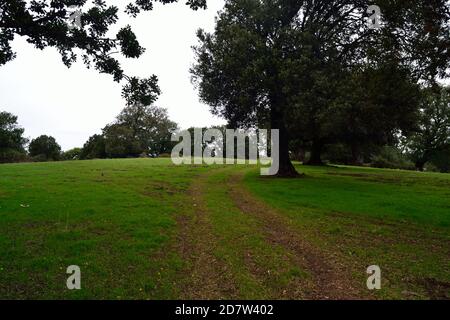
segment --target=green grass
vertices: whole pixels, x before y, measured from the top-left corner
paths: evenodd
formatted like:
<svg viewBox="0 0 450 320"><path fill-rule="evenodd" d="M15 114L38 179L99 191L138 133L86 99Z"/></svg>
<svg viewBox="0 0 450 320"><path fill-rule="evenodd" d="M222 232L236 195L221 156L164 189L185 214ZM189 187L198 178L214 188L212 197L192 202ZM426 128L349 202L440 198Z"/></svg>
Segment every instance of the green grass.
<svg viewBox="0 0 450 320"><path fill-rule="evenodd" d="M307 174L303 179L270 179L259 177L256 172L249 173L245 180L247 187L263 201L280 210L294 222L301 233L319 246L333 253L337 252L353 269L355 275L363 283L365 276L364 271L366 266L377 264L382 268L385 289L377 293L380 298L450 298L450 175L441 174L340 166L320 167L297 166L298 170Z"/></svg>
<svg viewBox="0 0 450 320"><path fill-rule="evenodd" d="M290 180L257 179L255 174L249 176L248 183L254 191L278 207L291 209L301 207L329 211L348 212L353 214L383 219L391 219L421 224L425 227L433 226L446 228L450 228L450 175L430 173L422 173L394 170L384 170L368 168L340 167L308 167L302 166L297 169L307 174L304 179Z"/></svg>
<svg viewBox="0 0 450 320"><path fill-rule="evenodd" d="M0 171L0 298L173 298L176 293L169 280L180 264L179 257L162 251L176 231L175 215L177 202L184 200L184 192L188 187L194 171L203 170L186 167L172 167L167 160L106 160L102 161L89 161L2 165ZM79 265L82 269L83 283L89 284L89 290L69 291L65 288L66 268L70 265Z"/></svg>
<svg viewBox="0 0 450 320"><path fill-rule="evenodd" d="M214 233L219 240L219 245L215 253L218 258L223 260L232 271L239 291L239 296L244 299L275 299L285 286L297 278L307 277L306 271L300 270L286 258L289 254L284 248L267 244L260 230L260 221L240 211L229 197L229 190L226 185L226 181L229 177L230 172L236 171L235 167L227 170L216 172L209 177L208 182L209 187L205 194L207 205L211 213L211 222L214 229ZM260 272L259 276L255 276L255 272Z"/></svg>
<svg viewBox="0 0 450 320"><path fill-rule="evenodd" d="M373 263L381 266L383 274L383 290L376 295L381 298L444 298L450 282L450 175L347 167L297 167L307 175L301 179L277 179L260 177L256 168L228 167L224 170L205 166L173 166L169 159L125 159L0 165L0 299L16 298L35 299L170 299L179 297L179 287L176 283L183 274L186 263L173 245L179 231L176 219L184 214L183 204L191 202L187 190L200 174L208 173L204 195L214 234L219 242L214 254L228 265L243 298L271 298L295 277L308 278L308 270L301 270L282 257L287 254L282 247L269 246L261 234L260 226L254 218L244 215L234 206L224 185L224 180L233 172L246 171L245 186L260 200L277 209L291 221L301 235L322 249L336 254L353 271L355 279L365 284L365 268ZM79 265L82 270L82 290L70 291L65 288L66 268L70 265ZM269 277L255 278L243 256L249 251L253 253L255 266L273 271Z"/></svg>

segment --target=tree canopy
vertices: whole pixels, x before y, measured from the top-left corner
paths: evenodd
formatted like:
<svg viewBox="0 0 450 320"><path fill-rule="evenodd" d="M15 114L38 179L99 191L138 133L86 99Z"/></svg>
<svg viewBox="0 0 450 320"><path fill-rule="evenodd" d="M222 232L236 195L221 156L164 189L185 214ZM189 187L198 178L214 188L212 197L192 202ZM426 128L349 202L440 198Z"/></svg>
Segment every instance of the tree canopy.
<svg viewBox="0 0 450 320"><path fill-rule="evenodd" d="M84 160L87 159L106 158L105 143L105 139L103 135L96 134L92 136L86 141L86 142L83 147L80 154L80 159Z"/></svg>
<svg viewBox="0 0 450 320"><path fill-rule="evenodd" d="M148 106L138 103L132 105L126 106L116 118L114 122L105 126L102 131L102 135L95 135L89 138L83 148L80 156L82 159L105 158L137 157L142 155L147 156L157 156L164 153L170 153L172 147L171 136L178 128L177 124L170 120L166 109L154 105Z"/></svg>
<svg viewBox="0 0 450 320"><path fill-rule="evenodd" d="M23 158L25 154L25 145L28 141L24 136L24 129L19 126L17 121L18 117L10 113L6 112L0 112L0 162L7 162L19 160Z"/></svg>
<svg viewBox="0 0 450 320"><path fill-rule="evenodd" d="M313 152L317 154L315 162L320 162L320 148L330 136L339 135L336 118L337 112L343 109L343 96L348 94L348 88L342 85L347 76L369 69L382 71L387 64L394 72L400 71L396 78L403 77L389 90L402 92L400 101L392 101L382 94L380 82L376 83L364 94L378 105L383 104L385 110L394 105L398 115L407 113L403 107L409 102L405 97L418 81L434 82L437 76L445 76L450 61L448 25L450 20L450 11L447 1L379 1L383 18L378 29L368 28L367 23L369 16L368 9L372 2L363 0L355 1L333 0L329 1L245 0L228 0L219 16L213 33L198 32L199 45L195 49L197 62L192 69L194 83L198 86L201 100L210 105L213 113L224 117L234 126L266 126L280 130L280 175L293 176L295 171L289 160L289 141L296 139L308 140ZM400 124L394 123L393 127L398 128Z"/></svg>
<svg viewBox="0 0 450 320"><path fill-rule="evenodd" d="M425 164L434 158L439 157L438 153L448 150L450 143L450 87L437 88L425 90L421 104L419 121L417 130L411 136L407 138L405 144L412 157L418 170L423 170Z"/></svg>
<svg viewBox="0 0 450 320"><path fill-rule="evenodd" d="M146 48L141 47L136 36L129 25L121 27L114 38L109 38L108 33L112 25L119 22L119 8L114 5L107 5L107 1L99 0L94 0L90 3L86 0L42 0L36 1L14 0L5 0L0 2L0 66L14 59L16 55L10 44L16 36L26 37L27 42L42 50L47 47L55 47L61 55L63 63L69 67L80 58L89 67L93 67L100 72L112 75L116 82L126 81L123 87L123 96L129 104L137 102L150 105L160 93L156 76L152 75L145 79L140 79L125 73L119 62L113 55L118 53L127 58L139 58L144 52ZM137 0L128 4L125 9L126 13L134 17L142 11L151 11L155 1L165 4L179 2L176 0ZM206 0L187 0L186 4L195 10L206 7Z"/></svg>
<svg viewBox="0 0 450 320"><path fill-rule="evenodd" d="M61 149L60 145L56 142L55 138L50 136L45 135L41 135L30 142L29 149L29 154L37 161L51 161L60 160L61 153Z"/></svg>

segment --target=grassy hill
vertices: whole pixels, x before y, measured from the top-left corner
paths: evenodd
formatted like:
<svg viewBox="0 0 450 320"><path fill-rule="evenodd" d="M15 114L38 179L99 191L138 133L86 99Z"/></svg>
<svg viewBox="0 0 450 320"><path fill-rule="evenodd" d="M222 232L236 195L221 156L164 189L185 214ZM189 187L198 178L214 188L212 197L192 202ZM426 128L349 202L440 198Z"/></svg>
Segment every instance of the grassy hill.
<svg viewBox="0 0 450 320"><path fill-rule="evenodd" d="M102 299L239 298L307 299L352 298L376 299L385 298L415 299L420 298L450 298L450 175L350 167L297 167L307 175L300 179L279 179L259 177L256 166L173 166L169 159L128 159L0 165L0 299L13 298ZM366 268L370 265L379 265L382 271L382 290L370 292L366 286ZM66 288L66 268L70 265L81 266L82 289L71 291Z"/></svg>

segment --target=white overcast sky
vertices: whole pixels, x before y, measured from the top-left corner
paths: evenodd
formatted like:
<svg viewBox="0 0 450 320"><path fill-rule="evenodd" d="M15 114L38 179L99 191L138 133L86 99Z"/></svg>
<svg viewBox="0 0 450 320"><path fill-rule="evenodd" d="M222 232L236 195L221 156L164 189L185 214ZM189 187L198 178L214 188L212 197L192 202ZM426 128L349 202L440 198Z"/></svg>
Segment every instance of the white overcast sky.
<svg viewBox="0 0 450 320"><path fill-rule="evenodd" d="M54 136L64 150L82 146L89 136L101 132L101 128L112 121L124 106L124 101L121 97L121 85L113 81L112 76L100 74L93 69L89 70L80 61L69 69L63 64L59 55L54 48L38 50L26 42L24 38L18 37L13 41L13 47L17 53L16 59L0 67L0 111L8 111L18 116L20 125L25 128L25 135L31 139L43 134ZM208 1L208 10L192 11L180 0L180 3L167 5L156 4L154 11L141 13L135 20L121 14L117 28L130 24L137 36L141 45L147 49L146 53L138 59L120 60L127 74L145 77L155 73L159 78L159 84L163 92L156 104L168 109L170 118L183 128L225 123L225 121L211 115L208 106L201 104L190 80L189 68L195 62L191 46L197 43L195 32L199 28L213 31L215 14L223 7L223 0ZM131 0L115 0L106 2L122 6Z"/></svg>

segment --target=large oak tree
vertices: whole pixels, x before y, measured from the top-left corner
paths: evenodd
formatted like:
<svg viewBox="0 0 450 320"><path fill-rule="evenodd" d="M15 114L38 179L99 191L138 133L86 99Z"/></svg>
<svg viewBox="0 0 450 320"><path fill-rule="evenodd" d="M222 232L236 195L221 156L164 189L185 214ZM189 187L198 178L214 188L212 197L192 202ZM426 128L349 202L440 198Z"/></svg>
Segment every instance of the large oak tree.
<svg viewBox="0 0 450 320"><path fill-rule="evenodd" d="M219 14L214 33L198 32L199 44L195 49L197 61L192 70L194 83L198 86L201 99L210 105L213 113L223 116L234 126L266 126L280 130L280 176L295 176L296 172L289 159L289 141L300 133L310 135L314 160L320 162L321 138L334 130L333 110L341 98L341 74L347 74L357 67L369 63L375 66L381 65L386 61L394 62L402 69L408 70L410 76L418 80L433 81L437 75L443 76L449 64L449 43L448 26L450 14L448 2L443 0L377 1L384 16L380 28L372 29L367 27L368 9L372 2L364 0L306 0L302 1L276 0L228 0L223 11Z"/></svg>

